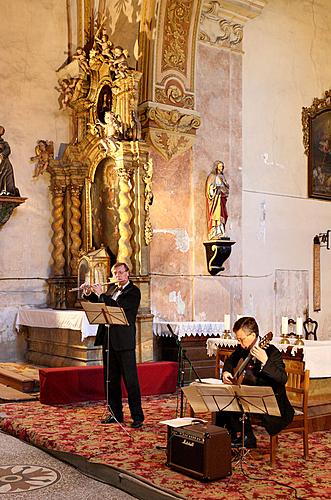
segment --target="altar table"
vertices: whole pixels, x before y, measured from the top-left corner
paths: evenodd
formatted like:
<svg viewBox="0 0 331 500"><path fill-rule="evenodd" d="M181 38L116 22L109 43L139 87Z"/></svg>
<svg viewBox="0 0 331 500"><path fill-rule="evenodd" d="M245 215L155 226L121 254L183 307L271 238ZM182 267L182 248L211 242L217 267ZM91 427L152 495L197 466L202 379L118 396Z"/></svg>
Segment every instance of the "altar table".
<svg viewBox="0 0 331 500"><path fill-rule="evenodd" d="M276 338L272 343L281 351L285 353L290 351L291 355L293 356L298 353L302 354L303 360L305 364L305 368L310 370L310 378L327 378L331 377L331 341L322 341L304 340L304 346L284 344L280 344L279 339ZM216 353L218 347L228 347L233 348L237 345L237 341L234 339L210 338L207 341L207 353L210 357Z"/></svg>
<svg viewBox="0 0 331 500"><path fill-rule="evenodd" d="M56 310L47 308L23 307L18 310L16 322L16 328L25 334L27 345L27 352L25 356L27 361L34 364L54 367L61 366L87 366L102 364L102 357L101 348L93 346L98 325L90 325L83 310ZM138 313L136 324L136 354L138 362L152 361L153 357L153 343L151 323L152 314Z"/></svg>
<svg viewBox="0 0 331 500"><path fill-rule="evenodd" d="M48 308L39 308L41 309L27 307L25 308L19 308L16 321L16 328L19 329L20 325L42 328L51 328L77 330L81 333L81 340L94 335L95 337L98 325L91 325L88 321L85 312L82 310L56 310Z"/></svg>

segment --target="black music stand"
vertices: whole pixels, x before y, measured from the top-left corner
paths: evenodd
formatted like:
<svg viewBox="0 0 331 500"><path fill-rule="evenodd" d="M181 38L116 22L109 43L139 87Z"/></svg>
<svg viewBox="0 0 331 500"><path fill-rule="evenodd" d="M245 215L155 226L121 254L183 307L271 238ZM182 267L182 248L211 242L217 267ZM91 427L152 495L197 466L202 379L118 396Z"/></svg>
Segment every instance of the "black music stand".
<svg viewBox="0 0 331 500"><path fill-rule="evenodd" d="M187 389L194 388L193 391L182 389L194 411L201 411L204 406L209 412L226 411L231 411L241 413L242 431L242 445L238 450L239 461L241 461L248 452L244 444L245 430L245 422L247 419L247 413L281 416L276 398L272 388L269 386L228 385L229 384L208 384L196 382Z"/></svg>
<svg viewBox="0 0 331 500"><path fill-rule="evenodd" d="M90 324L103 324L108 325L114 324L125 325L129 325L125 313L123 309L119 307L108 306L104 303L82 302L81 303Z"/></svg>
<svg viewBox="0 0 331 500"><path fill-rule="evenodd" d="M82 302L81 303L90 324L96 324L100 325L104 324L107 328L107 361L106 384L106 397L107 407L112 416L115 418L114 414L109 404L108 383L109 385L109 355L110 345L109 330L109 326L113 324L120 325L129 325L125 313L123 309L119 307L108 306L104 303Z"/></svg>
<svg viewBox="0 0 331 500"><path fill-rule="evenodd" d="M176 342L178 349L178 367L177 382L177 386L182 389L184 387L185 369L185 362L188 362L189 365L199 382L202 382L200 377L196 371L191 361L186 354L186 350L182 347L179 336L175 334L171 326L167 322L167 327L171 334L176 338ZM184 415L184 401L183 392L181 389L180 398L180 417L182 418Z"/></svg>

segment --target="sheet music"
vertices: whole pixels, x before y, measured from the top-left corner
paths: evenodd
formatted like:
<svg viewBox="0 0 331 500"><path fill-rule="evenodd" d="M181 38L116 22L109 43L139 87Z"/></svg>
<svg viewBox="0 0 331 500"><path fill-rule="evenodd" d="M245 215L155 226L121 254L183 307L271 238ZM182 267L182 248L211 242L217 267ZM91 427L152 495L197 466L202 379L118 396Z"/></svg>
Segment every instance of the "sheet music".
<svg viewBox="0 0 331 500"><path fill-rule="evenodd" d="M199 392L194 384L191 385L186 387L182 387L182 390L187 398L194 412L195 413L208 412L208 408L205 403Z"/></svg>
<svg viewBox="0 0 331 500"><path fill-rule="evenodd" d="M231 385L225 384L206 384L197 382L193 382L190 386L182 389L195 413L196 412L211 411L211 412L220 411L230 411L241 412L243 410L249 413L256 413L280 416L280 412L278 406L272 387L264 386Z"/></svg>
<svg viewBox="0 0 331 500"><path fill-rule="evenodd" d="M196 423L197 419L193 417L179 417L181 418L177 418L168 420L161 421L158 423L167 425L171 427L182 427ZM206 423L209 421L200 419L199 420L200 423Z"/></svg>

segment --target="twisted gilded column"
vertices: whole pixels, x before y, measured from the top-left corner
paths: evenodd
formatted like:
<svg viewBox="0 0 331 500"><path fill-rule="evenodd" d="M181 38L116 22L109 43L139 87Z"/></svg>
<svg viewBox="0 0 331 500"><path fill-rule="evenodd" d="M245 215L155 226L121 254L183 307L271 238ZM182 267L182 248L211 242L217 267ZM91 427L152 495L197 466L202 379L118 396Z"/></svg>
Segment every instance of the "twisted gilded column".
<svg viewBox="0 0 331 500"><path fill-rule="evenodd" d="M78 270L78 262L79 252L81 247L82 241L80 236L81 228L81 204L80 197L81 189L79 186L71 185L70 188L71 208L70 227L71 227L70 234L71 243L70 250L71 257L70 266L72 274L76 275Z"/></svg>
<svg viewBox="0 0 331 500"><path fill-rule="evenodd" d="M64 193L65 189L61 186L54 184L50 188L52 195L52 203L53 207L52 214L53 218L52 227L53 233L52 240L53 248L52 252L53 264L53 276L63 276L64 274L65 259L64 256L65 247L64 240L64 231L63 227L64 223Z"/></svg>
<svg viewBox="0 0 331 500"><path fill-rule="evenodd" d="M117 170L119 178L119 230L119 234L120 236L118 244L118 252L117 261L124 262L129 266L130 270L132 268L131 261L131 256L133 252L131 242L132 231L130 226L133 215L131 210L132 198L131 194L132 186L131 180L132 170L126 170L122 168Z"/></svg>

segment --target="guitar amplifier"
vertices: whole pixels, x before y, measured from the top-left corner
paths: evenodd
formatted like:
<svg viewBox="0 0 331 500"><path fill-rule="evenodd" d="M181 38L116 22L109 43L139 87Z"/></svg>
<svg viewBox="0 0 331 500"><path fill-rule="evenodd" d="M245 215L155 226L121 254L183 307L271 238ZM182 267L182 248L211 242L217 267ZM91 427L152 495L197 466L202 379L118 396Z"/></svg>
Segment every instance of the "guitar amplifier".
<svg viewBox="0 0 331 500"><path fill-rule="evenodd" d="M231 441L229 433L224 428L209 424L202 424L200 423L179 428L168 427L167 458L167 466L182 473L204 481L209 481L223 478L227 476L231 475Z"/></svg>

